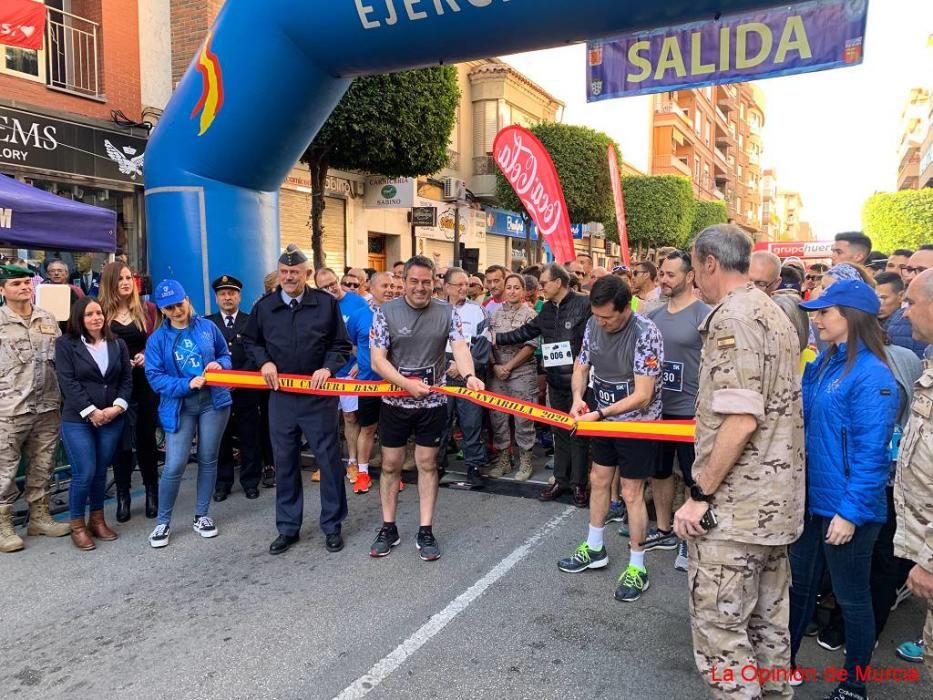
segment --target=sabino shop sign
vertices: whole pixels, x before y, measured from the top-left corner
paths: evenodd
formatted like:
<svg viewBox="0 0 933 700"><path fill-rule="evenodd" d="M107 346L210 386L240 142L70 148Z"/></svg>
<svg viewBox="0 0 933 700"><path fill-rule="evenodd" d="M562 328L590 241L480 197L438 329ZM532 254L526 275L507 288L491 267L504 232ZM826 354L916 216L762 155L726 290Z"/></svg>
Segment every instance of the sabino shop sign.
<svg viewBox="0 0 933 700"><path fill-rule="evenodd" d="M416 183L415 178L402 178L394 179L378 176L374 176L367 179L364 203L365 208L410 208L415 205Z"/></svg>

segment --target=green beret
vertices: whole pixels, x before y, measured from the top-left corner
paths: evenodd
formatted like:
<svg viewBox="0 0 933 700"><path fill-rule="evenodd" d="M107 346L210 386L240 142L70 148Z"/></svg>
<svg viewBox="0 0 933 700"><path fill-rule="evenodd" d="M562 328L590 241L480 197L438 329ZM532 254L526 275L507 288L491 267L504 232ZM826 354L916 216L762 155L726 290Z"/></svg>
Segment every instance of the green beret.
<svg viewBox="0 0 933 700"><path fill-rule="evenodd" d="M0 279L7 280L25 278L31 278L35 276L33 272L29 269L13 265L0 265Z"/></svg>
<svg viewBox="0 0 933 700"><path fill-rule="evenodd" d="M297 266L308 262L308 259L298 246L294 244L289 244L281 255L278 261L280 264L288 266Z"/></svg>

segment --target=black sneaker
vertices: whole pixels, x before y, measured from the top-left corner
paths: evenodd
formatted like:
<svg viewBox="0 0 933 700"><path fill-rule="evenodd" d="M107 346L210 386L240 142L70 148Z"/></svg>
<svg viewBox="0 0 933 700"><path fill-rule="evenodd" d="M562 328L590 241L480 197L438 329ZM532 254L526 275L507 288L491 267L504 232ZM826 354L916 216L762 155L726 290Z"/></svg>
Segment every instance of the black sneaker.
<svg viewBox="0 0 933 700"><path fill-rule="evenodd" d="M626 516L626 509L624 503L617 505L616 507L611 504L604 521L604 525L614 522L623 522Z"/></svg>
<svg viewBox="0 0 933 700"><path fill-rule="evenodd" d="M392 548L400 544L400 539L397 527L393 526L383 526L379 531L376 538L371 547L370 554L371 557L384 557L388 555Z"/></svg>
<svg viewBox="0 0 933 700"><path fill-rule="evenodd" d="M640 598L642 593L649 589L649 583L647 571L630 564L627 568L621 575L619 579L617 588L614 595L615 599L622 602L632 602L636 601Z"/></svg>
<svg viewBox="0 0 933 700"><path fill-rule="evenodd" d="M642 544L644 551L657 550L673 550L678 548L679 541L672 531L664 532L656 528L651 528L648 533L645 540Z"/></svg>
<svg viewBox="0 0 933 700"><path fill-rule="evenodd" d="M829 624L821 630L817 636L817 642L819 646L829 651L836 651L842 648L845 641L844 632L836 627Z"/></svg>
<svg viewBox="0 0 933 700"><path fill-rule="evenodd" d="M598 550L591 549L586 542L582 542L577 548L571 557L563 559L558 562L558 569L567 573L578 573L590 569L603 568L609 564L608 554L605 546Z"/></svg>
<svg viewBox="0 0 933 700"><path fill-rule="evenodd" d="M830 694L825 696L824 700L867 700L867 691L864 689L855 689L849 686L840 683Z"/></svg>
<svg viewBox="0 0 933 700"><path fill-rule="evenodd" d="M194 519L192 528L194 532L205 538L212 538L218 536L218 531L214 521L207 515L197 517Z"/></svg>
<svg viewBox="0 0 933 700"><path fill-rule="evenodd" d="M416 539L416 546L419 551L420 558L425 561L433 561L438 560L441 556L441 551L433 532L419 532Z"/></svg>
<svg viewBox="0 0 933 700"><path fill-rule="evenodd" d="M275 476L276 476L274 467L270 466L265 466L262 473L261 483L264 488L273 488L276 484Z"/></svg>

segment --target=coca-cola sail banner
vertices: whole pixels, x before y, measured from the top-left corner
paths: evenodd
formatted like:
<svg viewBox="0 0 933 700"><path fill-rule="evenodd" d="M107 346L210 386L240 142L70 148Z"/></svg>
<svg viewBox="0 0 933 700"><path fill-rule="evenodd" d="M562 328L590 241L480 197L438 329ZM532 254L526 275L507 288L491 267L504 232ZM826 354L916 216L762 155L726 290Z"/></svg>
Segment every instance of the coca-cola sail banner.
<svg viewBox="0 0 933 700"><path fill-rule="evenodd" d="M519 198L557 262L566 263L576 258L569 217L562 189L555 166L545 147L531 132L521 126L513 125L499 131L493 145L493 154L497 165Z"/></svg>
<svg viewBox="0 0 933 700"><path fill-rule="evenodd" d="M0 44L27 49L40 50L42 46L46 16L46 5L30 0L1 0L0 5Z"/></svg>
<svg viewBox="0 0 933 700"><path fill-rule="evenodd" d="M610 143L607 149L607 157L615 210L618 236L623 265L630 266L630 253L624 204L624 198L616 151L614 145Z"/></svg>

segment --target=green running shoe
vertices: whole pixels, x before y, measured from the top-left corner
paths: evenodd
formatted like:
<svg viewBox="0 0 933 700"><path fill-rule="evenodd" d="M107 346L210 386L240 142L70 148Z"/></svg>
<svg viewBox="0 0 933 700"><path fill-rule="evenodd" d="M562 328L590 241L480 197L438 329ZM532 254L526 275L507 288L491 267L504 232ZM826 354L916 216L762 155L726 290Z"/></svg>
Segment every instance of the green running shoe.
<svg viewBox="0 0 933 700"><path fill-rule="evenodd" d="M588 544L585 542L578 546L573 555L569 558L563 559L558 562L558 568L562 571L568 573L578 573L590 569L602 568L608 565L608 555L605 546L599 550L594 550L589 548Z"/></svg>
<svg viewBox="0 0 933 700"><path fill-rule="evenodd" d="M649 583L647 571L630 564L624 572L620 575L618 585L614 595L615 599L622 602L633 602L638 600L644 591L648 590L650 584Z"/></svg>

